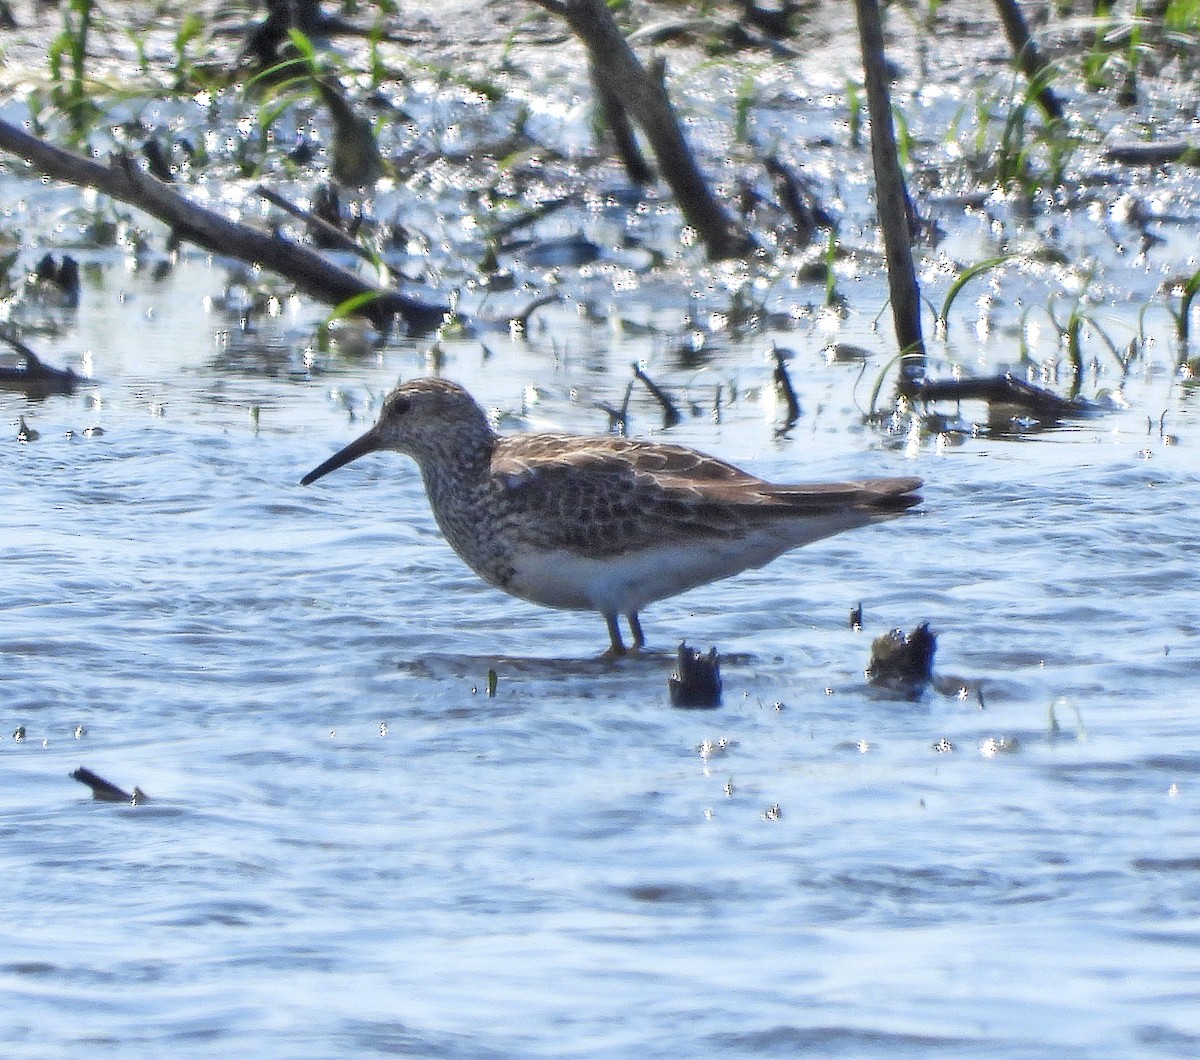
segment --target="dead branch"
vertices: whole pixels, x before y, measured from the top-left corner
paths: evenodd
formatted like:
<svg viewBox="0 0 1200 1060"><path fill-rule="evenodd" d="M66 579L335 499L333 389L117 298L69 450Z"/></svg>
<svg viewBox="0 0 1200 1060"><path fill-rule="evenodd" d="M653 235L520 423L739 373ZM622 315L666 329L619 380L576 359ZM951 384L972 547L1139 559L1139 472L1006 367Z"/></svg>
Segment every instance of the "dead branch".
<svg viewBox="0 0 1200 1060"><path fill-rule="evenodd" d="M29 399L37 400L50 395L71 395L83 380L71 369L60 369L43 363L35 352L23 342L5 326L0 326L0 340L13 347L18 357L7 363L12 355L0 355L0 389L24 392Z"/></svg>
<svg viewBox="0 0 1200 1060"><path fill-rule="evenodd" d="M900 351L914 356L908 358L901 379L901 393L905 392L925 364L926 353L921 327L920 293L912 255L911 234L914 213L899 160L892 117L889 81L878 0L855 0L867 90L877 209L884 239L887 270L895 330Z"/></svg>
<svg viewBox="0 0 1200 1060"><path fill-rule="evenodd" d="M534 0L539 6L565 19L588 50L592 73L601 89L641 127L653 150L661 172L689 224L696 229L711 259L720 259L743 256L753 250L753 242L742 226L722 207L705 180L683 136L665 85L665 63L660 57L645 68L637 58L603 0Z"/></svg>
<svg viewBox="0 0 1200 1060"><path fill-rule="evenodd" d="M632 123L626 110L618 96L614 94L608 86L602 73L593 59L589 61L590 76L604 121L613 136L618 156L621 160L631 181L637 186L646 186L654 181L654 172L640 150Z"/></svg>
<svg viewBox="0 0 1200 1060"><path fill-rule="evenodd" d="M260 266L289 280L305 293L326 304L336 306L356 297L366 299L354 311L386 331L398 315L413 333L427 332L439 326L448 310L446 306L426 304L394 290L376 287L304 246L235 221L196 204L142 170L125 154L114 155L107 166L29 135L8 122L0 121L0 149L19 156L44 175L78 186L92 188L151 215L170 227L179 237L211 251Z"/></svg>
<svg viewBox="0 0 1200 1060"><path fill-rule="evenodd" d="M1096 413L1096 408L1084 401L1065 399L1052 392L1007 375L989 377L942 380L919 380L910 392L914 400L924 402L947 401L983 401L993 408L1012 408L1044 423L1056 423L1065 418L1075 418Z"/></svg>
<svg viewBox="0 0 1200 1060"><path fill-rule="evenodd" d="M1017 0L995 0L997 10L1014 55L1015 62L1030 82L1035 99L1045 115L1053 121L1063 122L1067 119L1062 104L1048 82L1054 70L1043 57L1033 38L1026 20Z"/></svg>

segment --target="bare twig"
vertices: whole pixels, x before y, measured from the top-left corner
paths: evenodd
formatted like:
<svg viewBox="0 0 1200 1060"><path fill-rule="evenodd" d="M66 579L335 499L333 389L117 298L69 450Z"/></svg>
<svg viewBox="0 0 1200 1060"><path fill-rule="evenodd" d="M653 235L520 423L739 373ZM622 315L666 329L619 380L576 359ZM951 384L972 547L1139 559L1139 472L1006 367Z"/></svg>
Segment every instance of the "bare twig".
<svg viewBox="0 0 1200 1060"><path fill-rule="evenodd" d="M677 407L668 394L659 387L640 366L635 362L632 366L635 378L643 383L651 394L659 403L663 410L664 424L664 429L668 429L679 424L683 419Z"/></svg>
<svg viewBox="0 0 1200 1060"><path fill-rule="evenodd" d="M779 394L784 398L787 410L784 427L785 431L793 426L799 419L801 415L801 407L788 373L786 367L785 352L774 345L771 352L775 362L773 373L773 381Z"/></svg>
<svg viewBox="0 0 1200 1060"><path fill-rule="evenodd" d="M306 211L271 189L259 184L255 190L260 196L292 216L303 222L313 236L322 240L331 248L349 251L366 261L374 263L370 254L356 241L336 226L310 211Z"/></svg>

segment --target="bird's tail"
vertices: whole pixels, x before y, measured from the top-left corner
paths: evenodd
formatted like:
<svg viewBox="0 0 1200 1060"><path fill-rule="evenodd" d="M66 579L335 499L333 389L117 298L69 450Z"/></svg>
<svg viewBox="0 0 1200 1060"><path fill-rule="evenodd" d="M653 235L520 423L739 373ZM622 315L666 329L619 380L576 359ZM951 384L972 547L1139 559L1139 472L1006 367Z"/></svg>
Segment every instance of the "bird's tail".
<svg viewBox="0 0 1200 1060"><path fill-rule="evenodd" d="M863 496L860 505L875 511L898 513L920 504L923 498L919 492L923 485L921 478L909 476L866 480L861 483Z"/></svg>

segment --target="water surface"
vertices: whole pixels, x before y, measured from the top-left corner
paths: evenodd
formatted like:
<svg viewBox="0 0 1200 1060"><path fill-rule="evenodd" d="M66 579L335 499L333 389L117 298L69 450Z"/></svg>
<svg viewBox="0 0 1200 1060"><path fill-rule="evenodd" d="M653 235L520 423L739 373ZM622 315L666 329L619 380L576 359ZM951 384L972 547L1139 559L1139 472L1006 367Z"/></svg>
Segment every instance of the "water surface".
<svg viewBox="0 0 1200 1060"><path fill-rule="evenodd" d="M923 255L927 292L936 304L963 262L1042 243L1065 250L1051 261L1030 251L981 280L932 347L931 372L1008 370L1065 390L1067 361L1053 325L1073 299L1123 344L1145 338L1124 370L1092 329L1081 392L1100 412L1052 431L988 432L982 408L950 409L943 433L864 425L871 387L891 356L861 150L847 170L841 114L818 94L788 120L810 130L813 166L845 194L844 316L821 310L825 286L789 274L679 264L655 271L613 240L614 217L593 205L538 229L542 241L584 230L603 249L600 265L575 271L513 262L529 296L562 286L564 301L537 311L525 336L500 328L434 339L318 343L319 310L288 298L244 324L245 294L259 278L190 251L161 276L131 249L83 247L84 297L77 311L21 309L40 354L91 376L75 396L37 402L0 392L0 658L0 870L8 884L0 947L5 1056L114 1055L429 1056L1188 1056L1200 1051L1200 757L1196 721L1200 612L1194 565L1200 403L1180 376L1162 280L1195 269L1195 177L1171 169L1153 183L1097 184L1091 204L1027 214L1001 195L967 214L954 205L945 243ZM439 538L413 465L383 453L303 490L298 478L367 426L394 381L437 370L468 385L509 430L605 431L638 361L682 403L684 422L664 433L659 406L638 386L629 405L630 432L695 445L780 481L919 473L928 485L919 513L795 552L768 567L651 607L644 616L652 652L611 666L595 661L607 638L599 616L540 610L481 585ZM870 691L863 677L872 636L927 621L938 631L937 689L914 703ZM721 651L726 695L717 711L673 711L665 686L677 643ZM431 252L448 284L469 240L431 182L396 189L437 239ZM30 265L74 199L4 177ZM1112 210L1126 193L1162 209L1153 250L1128 254L1104 233L1137 237ZM151 797L142 807L96 803L67 775L80 764ZM770 343L786 347L804 414L782 433ZM722 317L739 291L763 296L764 314L740 330ZM471 311L501 322L509 303L476 295ZM827 357L832 340L860 346L863 360ZM647 224L652 240L677 231L670 211ZM20 416L41 436L17 441ZM861 601L866 630L848 626Z"/></svg>

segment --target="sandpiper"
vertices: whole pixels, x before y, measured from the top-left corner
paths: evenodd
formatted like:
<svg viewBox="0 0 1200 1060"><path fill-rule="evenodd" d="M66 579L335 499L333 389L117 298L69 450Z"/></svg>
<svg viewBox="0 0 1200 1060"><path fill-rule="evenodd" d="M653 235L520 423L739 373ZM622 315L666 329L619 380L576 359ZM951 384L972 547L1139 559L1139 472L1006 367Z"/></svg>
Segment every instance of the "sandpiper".
<svg viewBox="0 0 1200 1060"><path fill-rule="evenodd" d="M638 612L650 603L767 563L787 551L849 529L894 518L920 501L918 477L900 477L799 485L771 484L723 461L682 446L617 437L556 434L497 435L482 408L461 385L425 377L401 384L386 397L377 424L300 480L304 486L364 455L381 449L405 453L418 463L436 521L451 546L482 579L517 597L549 607L599 611L608 625L611 658L626 653L617 618L627 617L635 651L645 644Z"/></svg>

